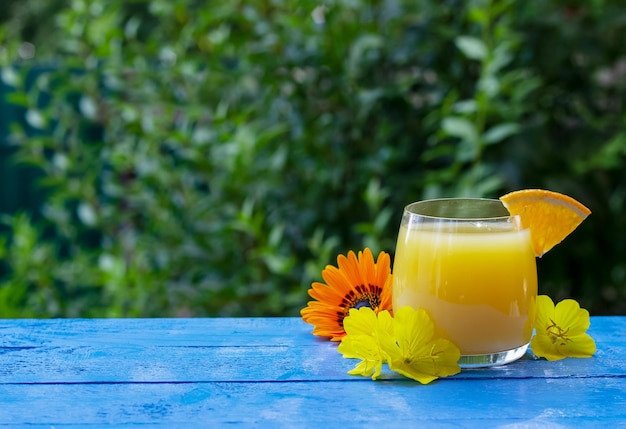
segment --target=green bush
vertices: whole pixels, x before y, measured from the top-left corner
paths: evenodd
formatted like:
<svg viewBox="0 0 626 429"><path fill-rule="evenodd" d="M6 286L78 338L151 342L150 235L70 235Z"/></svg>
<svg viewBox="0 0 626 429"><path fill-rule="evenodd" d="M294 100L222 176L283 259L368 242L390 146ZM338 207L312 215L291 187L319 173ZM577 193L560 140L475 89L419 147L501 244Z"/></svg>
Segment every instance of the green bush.
<svg viewBox="0 0 626 429"><path fill-rule="evenodd" d="M317 1L256 0L213 2L186 0L117 1L74 0L70 9L64 2L13 1L0 29L2 80L13 89L5 101L21 112L24 120L13 122L7 142L16 149L16 161L38 168L46 198L35 212L5 216L0 251L4 266L0 292L0 314L6 317L105 316L219 316L296 315L307 300L306 290L337 254L366 247L393 252L402 207L413 200L441 196L497 196L514 188L542 187L567 193L587 204L594 213L566 242L539 260L540 290L558 299L571 295L597 315L626 311L626 249L620 237L626 227L624 161L626 153L626 62L621 45L626 35L626 17L617 0L528 4L510 0L486 1L383 0Z"/></svg>

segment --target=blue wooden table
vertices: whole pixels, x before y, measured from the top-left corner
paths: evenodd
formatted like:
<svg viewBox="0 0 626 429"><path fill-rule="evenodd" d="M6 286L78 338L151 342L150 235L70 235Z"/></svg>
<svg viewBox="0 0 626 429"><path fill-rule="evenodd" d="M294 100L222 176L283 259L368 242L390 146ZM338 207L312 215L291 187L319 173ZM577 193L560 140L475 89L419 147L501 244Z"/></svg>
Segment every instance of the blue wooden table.
<svg viewBox="0 0 626 429"><path fill-rule="evenodd" d="M592 317L591 333L599 349L593 358L549 362L528 357L507 366L488 369L463 370L460 374L425 385L388 374L384 381L347 375L356 362L341 357L334 344L311 336L311 327L297 318L195 319L0 320L0 425L22 427L92 427L110 425L129 427L292 427L339 428L382 427L507 428L626 427L626 317Z"/></svg>

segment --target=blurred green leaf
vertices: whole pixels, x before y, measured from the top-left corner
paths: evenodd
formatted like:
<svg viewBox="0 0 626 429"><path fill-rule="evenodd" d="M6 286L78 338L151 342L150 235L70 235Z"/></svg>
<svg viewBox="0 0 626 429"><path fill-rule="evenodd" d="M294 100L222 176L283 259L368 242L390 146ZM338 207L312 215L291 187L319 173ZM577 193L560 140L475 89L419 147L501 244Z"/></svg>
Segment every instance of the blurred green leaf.
<svg viewBox="0 0 626 429"><path fill-rule="evenodd" d="M442 120L442 130L451 136L459 138L467 142L470 146L474 146L478 143L479 135L474 123L467 119L462 117L447 117Z"/></svg>
<svg viewBox="0 0 626 429"><path fill-rule="evenodd" d="M469 59L481 61L485 59L488 55L488 51L487 47L482 40L475 37L469 36L458 36L455 40L455 44L460 51Z"/></svg>
<svg viewBox="0 0 626 429"><path fill-rule="evenodd" d="M490 128L483 134L483 139L486 144L493 144L498 143L513 135L519 132L520 128L517 123L501 123Z"/></svg>

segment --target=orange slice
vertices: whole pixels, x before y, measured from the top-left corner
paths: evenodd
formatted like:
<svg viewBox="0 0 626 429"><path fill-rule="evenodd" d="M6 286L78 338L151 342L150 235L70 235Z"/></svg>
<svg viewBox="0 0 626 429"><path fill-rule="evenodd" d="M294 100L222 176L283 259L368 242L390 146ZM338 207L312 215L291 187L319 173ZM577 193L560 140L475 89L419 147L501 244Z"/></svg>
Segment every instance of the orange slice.
<svg viewBox="0 0 626 429"><path fill-rule="evenodd" d="M533 248L536 256L540 257L560 242L578 227L591 212L588 208L573 198L566 195L551 191L538 189L527 189L511 192L499 198L511 215L519 215L522 225L530 229Z"/></svg>

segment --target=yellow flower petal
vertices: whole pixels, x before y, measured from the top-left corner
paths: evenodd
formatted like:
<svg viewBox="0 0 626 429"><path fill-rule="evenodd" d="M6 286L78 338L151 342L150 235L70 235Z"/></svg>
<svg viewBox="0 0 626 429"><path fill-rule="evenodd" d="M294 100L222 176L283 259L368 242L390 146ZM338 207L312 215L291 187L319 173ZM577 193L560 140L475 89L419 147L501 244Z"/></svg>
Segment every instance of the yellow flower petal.
<svg viewBox="0 0 626 429"><path fill-rule="evenodd" d="M390 312L385 310L378 313L378 322L376 334L377 338L386 337L395 339L394 326L394 320Z"/></svg>
<svg viewBox="0 0 626 429"><path fill-rule="evenodd" d="M422 343L431 339L434 333L434 325L428 314L423 310L415 310L411 307L405 306L398 310L394 316L395 320L394 325L397 340L401 348L406 347L416 347L418 343Z"/></svg>
<svg viewBox="0 0 626 429"><path fill-rule="evenodd" d="M366 335L346 335L342 340L337 350L342 354L344 358L354 358L362 360L351 370L348 373L352 375L371 376L373 380L377 379L380 375L382 369L383 359L377 342L372 336Z"/></svg>
<svg viewBox="0 0 626 429"><path fill-rule="evenodd" d="M344 319L344 327L346 334L354 336L359 335L367 335L372 336L378 327L378 320L375 312L370 307L364 307L360 309L353 308L349 310L349 316Z"/></svg>
<svg viewBox="0 0 626 429"><path fill-rule="evenodd" d="M548 296L544 295L540 295L536 297L535 314L535 327L544 327L549 326L551 322L554 318L554 310L555 306L553 300Z"/></svg>
<svg viewBox="0 0 626 429"><path fill-rule="evenodd" d="M557 304L554 311L555 321L558 326L565 326L569 328L568 335L571 336L579 335L586 332L590 325L590 320L588 311L584 309L581 309L579 303L572 299L565 299Z"/></svg>
<svg viewBox="0 0 626 429"><path fill-rule="evenodd" d="M563 347L563 353L569 357L584 358L588 358L592 356L596 351L596 346L595 342L592 337L587 334L582 334L570 338L570 341Z"/></svg>
<svg viewBox="0 0 626 429"><path fill-rule="evenodd" d="M546 335L539 335L539 334L532 337L530 346L534 354L539 357L542 357L550 361L554 361L564 359L566 356L561 353L560 352L557 347L554 347L552 339Z"/></svg>

